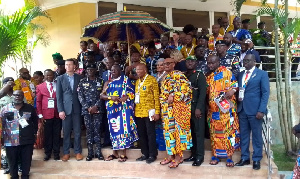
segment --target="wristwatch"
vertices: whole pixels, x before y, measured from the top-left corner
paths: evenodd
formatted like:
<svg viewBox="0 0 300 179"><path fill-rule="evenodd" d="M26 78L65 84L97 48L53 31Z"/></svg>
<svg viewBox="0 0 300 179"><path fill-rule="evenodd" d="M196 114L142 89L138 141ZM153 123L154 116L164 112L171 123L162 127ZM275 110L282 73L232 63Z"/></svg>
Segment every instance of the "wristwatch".
<svg viewBox="0 0 300 179"><path fill-rule="evenodd" d="M108 96L108 100L111 100L112 99L111 96Z"/></svg>

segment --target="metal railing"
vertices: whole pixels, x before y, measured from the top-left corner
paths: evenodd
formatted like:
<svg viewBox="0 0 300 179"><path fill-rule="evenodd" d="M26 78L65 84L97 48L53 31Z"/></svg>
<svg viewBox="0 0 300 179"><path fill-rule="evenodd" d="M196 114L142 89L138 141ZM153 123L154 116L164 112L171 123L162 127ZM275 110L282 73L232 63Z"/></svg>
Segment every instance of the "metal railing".
<svg viewBox="0 0 300 179"><path fill-rule="evenodd" d="M271 176L273 172L272 168L273 168L271 161L273 158L273 151L271 149L272 140L271 137L271 130L273 130L272 125L271 127L272 116L269 109L267 114L264 118L262 126L262 130L263 144L265 152L267 156L268 164L268 179L271 179Z"/></svg>
<svg viewBox="0 0 300 179"><path fill-rule="evenodd" d="M269 53L265 54L259 56L261 57L260 69L263 69L268 72L270 79L270 81L275 81L276 79L275 59L275 47L271 47L255 46L255 50L265 50ZM282 73L282 79L284 79L285 78L284 73L284 60L283 62L284 55L281 54L280 56L281 60L281 64L280 62ZM293 73L297 75L298 70L296 69L290 69L291 73ZM263 58L265 58L272 59L268 61L270 62L263 62ZM294 77L292 77L291 80L293 81L297 80L297 82L300 78ZM295 50L300 51L300 48L289 48L289 50ZM291 60L291 68L292 66L293 65L299 65L299 63L293 63ZM295 57L300 57L300 56L290 56L290 60L291 59ZM281 50L283 50L283 48L278 48Z"/></svg>

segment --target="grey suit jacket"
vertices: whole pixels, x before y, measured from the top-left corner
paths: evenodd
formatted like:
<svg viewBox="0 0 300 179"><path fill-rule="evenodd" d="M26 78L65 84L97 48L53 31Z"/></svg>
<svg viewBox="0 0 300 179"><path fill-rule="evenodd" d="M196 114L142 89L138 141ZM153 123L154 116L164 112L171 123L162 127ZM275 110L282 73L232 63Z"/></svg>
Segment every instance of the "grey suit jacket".
<svg viewBox="0 0 300 179"><path fill-rule="evenodd" d="M81 105L78 98L78 93L77 91L78 85L82 77L80 75L76 74L74 74L74 82L73 91L72 89L69 82L68 76L69 75L65 74L60 76L57 78L57 85L56 90L57 104L58 112L65 112L66 115L70 115L72 112L76 114L80 114L81 110Z"/></svg>

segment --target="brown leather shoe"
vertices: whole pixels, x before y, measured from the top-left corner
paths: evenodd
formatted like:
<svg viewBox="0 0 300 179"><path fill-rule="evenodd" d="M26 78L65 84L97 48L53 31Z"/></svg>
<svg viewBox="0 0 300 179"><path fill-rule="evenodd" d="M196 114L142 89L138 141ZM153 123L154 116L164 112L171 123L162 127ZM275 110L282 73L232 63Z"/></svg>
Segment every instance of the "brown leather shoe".
<svg viewBox="0 0 300 179"><path fill-rule="evenodd" d="M65 162L69 160L70 159L70 155L69 154L65 154L64 156L63 154L62 161L64 161Z"/></svg>
<svg viewBox="0 0 300 179"><path fill-rule="evenodd" d="M77 156L75 157L77 161L82 160L83 160L83 158L82 154L79 153L75 155Z"/></svg>

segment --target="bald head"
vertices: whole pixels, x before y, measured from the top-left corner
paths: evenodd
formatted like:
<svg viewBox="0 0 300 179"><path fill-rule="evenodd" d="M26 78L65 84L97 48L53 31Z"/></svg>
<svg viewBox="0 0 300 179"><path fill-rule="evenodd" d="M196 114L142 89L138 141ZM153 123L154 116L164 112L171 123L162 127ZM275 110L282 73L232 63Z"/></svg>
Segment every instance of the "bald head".
<svg viewBox="0 0 300 179"><path fill-rule="evenodd" d="M251 69L255 66L256 62L256 59L254 54L248 54L244 57L243 62L243 66L244 66L246 70L250 70Z"/></svg>
<svg viewBox="0 0 300 179"><path fill-rule="evenodd" d="M139 78L143 78L147 73L147 68L145 64L140 63L140 65L139 63L136 67L136 71L137 75Z"/></svg>
<svg viewBox="0 0 300 179"><path fill-rule="evenodd" d="M30 75L28 69L24 68L21 68L19 71L20 77L26 80L30 80Z"/></svg>
<svg viewBox="0 0 300 179"><path fill-rule="evenodd" d="M210 71L214 71L219 68L220 64L220 58L218 56L214 55L211 55L207 57L207 65Z"/></svg>
<svg viewBox="0 0 300 179"><path fill-rule="evenodd" d="M232 34L228 33L227 32L224 36L223 40L225 41L227 46L230 46L232 44L232 40L233 38Z"/></svg>

